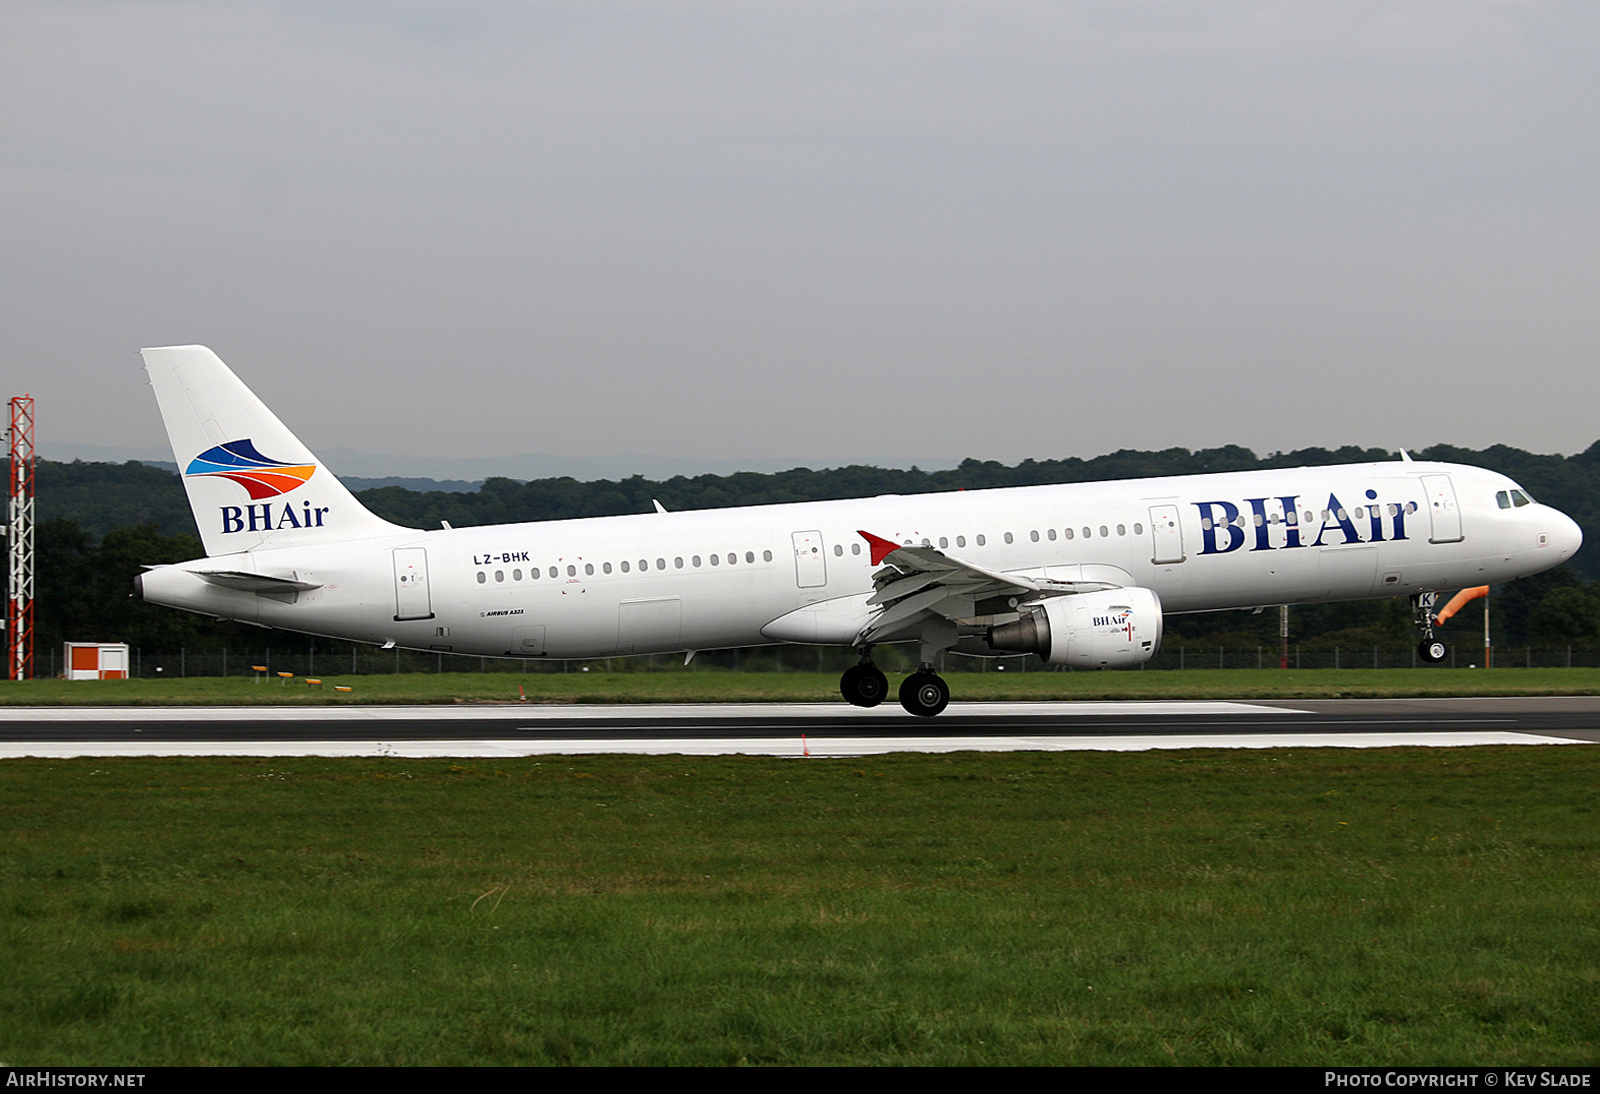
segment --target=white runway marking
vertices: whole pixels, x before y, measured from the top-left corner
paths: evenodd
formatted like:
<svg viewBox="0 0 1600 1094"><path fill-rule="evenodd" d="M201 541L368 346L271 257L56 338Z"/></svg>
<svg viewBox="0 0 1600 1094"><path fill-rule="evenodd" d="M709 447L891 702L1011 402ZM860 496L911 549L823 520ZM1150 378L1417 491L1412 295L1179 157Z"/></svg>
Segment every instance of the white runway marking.
<svg viewBox="0 0 1600 1094"><path fill-rule="evenodd" d="M1504 732L1411 732L1359 734L1186 735L1103 737L854 737L802 741L797 738L739 739L689 738L511 741L406 740L402 741L188 742L77 742L19 743L0 747L0 759L27 756L46 758L134 756L177 756L479 758L596 754L661 755L750 755L792 757L848 757L900 752L921 753L1043 751L1139 751L1155 749L1329 747L1367 748L1405 746L1454 747L1480 745L1578 744L1583 742Z"/></svg>
<svg viewBox="0 0 1600 1094"><path fill-rule="evenodd" d="M1447 718L1450 728L1420 729L1416 720L1403 720L1404 729L1386 728L1400 720L1319 717L1304 709L1239 702L1169 702L954 703L942 719L923 723L887 705L869 711L840 704L507 705L152 708L120 707L0 708L0 724L54 723L64 731L75 723L116 723L120 733L211 722L298 724L336 722L347 739L289 740L210 740L0 741L0 757L223 756L278 757L298 756L484 758L590 754L856 757L896 752L1109 751L1198 748L1370 747L1585 743L1567 738L1489 728L1488 723L1515 721L1507 717ZM1056 735L1027 732L1036 727L1018 722L1019 733L989 736L940 734L940 725L962 716L985 718L1052 718L1115 717L1109 733ZM492 721L500 732L527 733L520 739L385 739L381 723L456 723ZM597 735L616 722L618 736L540 738L561 723L580 723ZM839 735L840 721L895 727L894 736ZM1176 731L1172 723L1136 720L1154 717L1194 718L1194 732ZM1242 732L1238 716L1268 732ZM630 738L642 725L654 727L651 738ZM774 737L774 722L793 722ZM1126 732L1140 726L1156 729L1155 733Z"/></svg>

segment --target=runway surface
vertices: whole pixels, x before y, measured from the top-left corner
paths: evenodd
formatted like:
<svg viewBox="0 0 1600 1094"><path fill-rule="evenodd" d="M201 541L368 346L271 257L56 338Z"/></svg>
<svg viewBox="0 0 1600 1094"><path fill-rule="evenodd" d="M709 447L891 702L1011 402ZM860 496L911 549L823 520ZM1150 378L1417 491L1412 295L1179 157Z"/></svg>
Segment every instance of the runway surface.
<svg viewBox="0 0 1600 1094"><path fill-rule="evenodd" d="M957 703L936 719L915 719L889 704L868 711L839 704L782 704L630 706L464 705L446 707L0 708L0 758L153 755L489 757L593 753L814 756L850 756L892 752L1136 750L1209 747L1227 748L1445 746L1594 743L1600 740L1600 696L1551 698L1193 702Z"/></svg>

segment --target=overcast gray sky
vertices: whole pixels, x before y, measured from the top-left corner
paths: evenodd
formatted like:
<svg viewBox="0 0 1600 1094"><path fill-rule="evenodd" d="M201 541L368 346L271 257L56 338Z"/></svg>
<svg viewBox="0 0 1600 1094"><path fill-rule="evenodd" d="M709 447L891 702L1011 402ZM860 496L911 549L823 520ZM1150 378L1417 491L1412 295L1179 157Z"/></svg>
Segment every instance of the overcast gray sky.
<svg viewBox="0 0 1600 1094"><path fill-rule="evenodd" d="M1090 456L1124 447L1507 444L1542 452L1579 452L1600 437L1600 6L1588 3L797 3L575 2L197 3L0 1L0 317L7 388L37 396L40 441L160 448L165 438L135 353L142 345L208 343L311 445L436 459L536 453L826 462Z"/></svg>

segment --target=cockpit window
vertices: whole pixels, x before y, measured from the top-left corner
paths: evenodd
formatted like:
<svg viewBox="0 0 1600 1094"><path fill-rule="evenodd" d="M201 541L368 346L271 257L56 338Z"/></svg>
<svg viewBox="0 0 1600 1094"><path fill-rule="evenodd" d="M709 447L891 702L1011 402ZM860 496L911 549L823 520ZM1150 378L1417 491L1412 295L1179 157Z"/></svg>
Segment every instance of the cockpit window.
<svg viewBox="0 0 1600 1094"><path fill-rule="evenodd" d="M1496 493L1496 498L1497 504L1500 509L1510 509L1512 506L1508 491L1503 490Z"/></svg>
<svg viewBox="0 0 1600 1094"><path fill-rule="evenodd" d="M1525 506L1531 504L1531 499L1519 489L1514 489L1510 491L1513 504L1518 507Z"/></svg>

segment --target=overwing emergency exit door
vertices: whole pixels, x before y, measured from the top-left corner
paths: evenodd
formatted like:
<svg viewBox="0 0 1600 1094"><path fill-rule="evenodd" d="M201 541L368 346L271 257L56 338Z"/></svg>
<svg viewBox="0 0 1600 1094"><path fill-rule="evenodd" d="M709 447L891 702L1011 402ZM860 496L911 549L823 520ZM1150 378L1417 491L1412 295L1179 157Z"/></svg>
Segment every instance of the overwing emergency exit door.
<svg viewBox="0 0 1600 1094"><path fill-rule="evenodd" d="M1173 505L1157 505L1149 508L1153 546L1152 562L1157 565L1181 563L1185 560L1178 506Z"/></svg>
<svg viewBox="0 0 1600 1094"><path fill-rule="evenodd" d="M795 556L797 583L800 588L818 587L826 584L826 565L821 531L800 531L792 533L792 540Z"/></svg>

